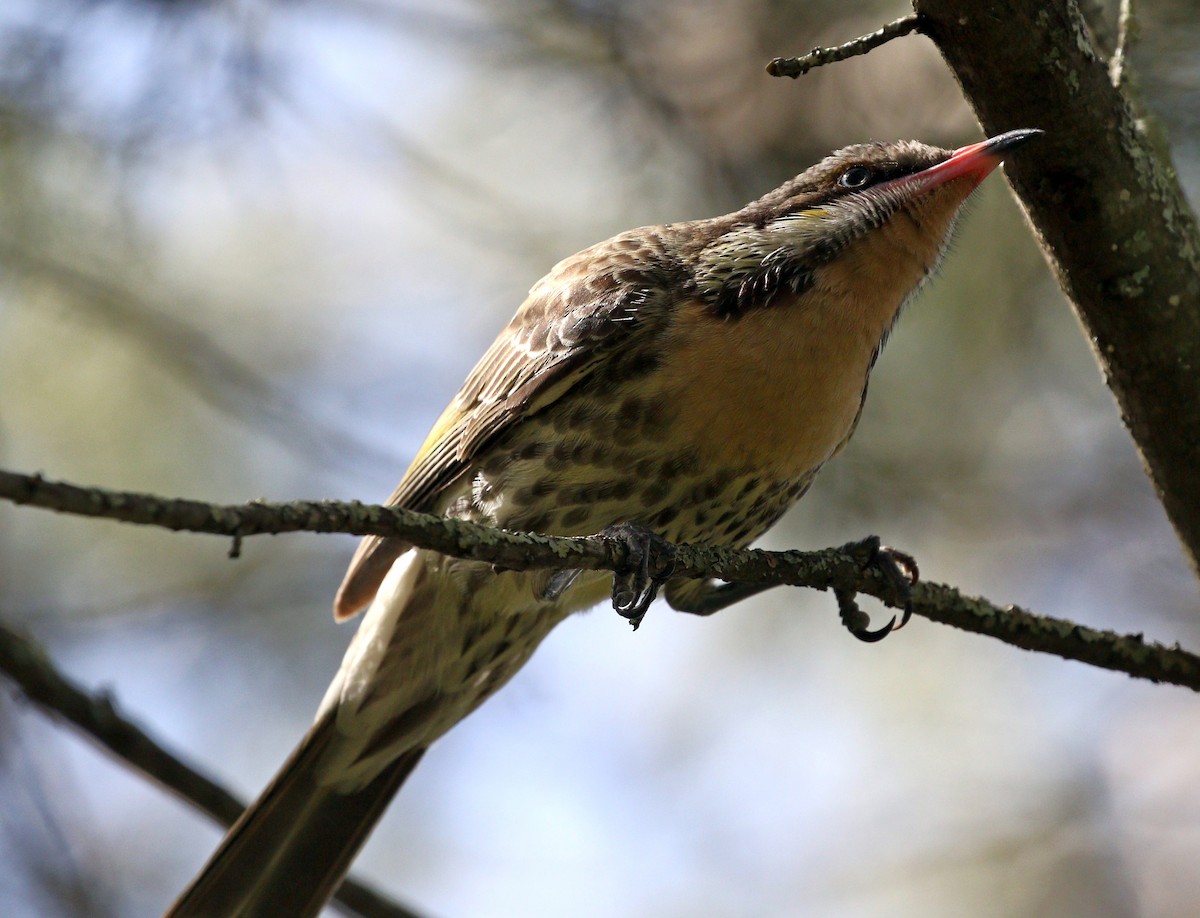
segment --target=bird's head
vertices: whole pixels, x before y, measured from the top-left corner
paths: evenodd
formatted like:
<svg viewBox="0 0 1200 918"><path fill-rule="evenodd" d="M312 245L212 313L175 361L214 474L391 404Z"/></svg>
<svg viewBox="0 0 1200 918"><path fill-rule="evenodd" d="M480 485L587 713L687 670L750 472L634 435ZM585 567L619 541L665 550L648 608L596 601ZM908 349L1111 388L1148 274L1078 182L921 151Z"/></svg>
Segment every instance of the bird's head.
<svg viewBox="0 0 1200 918"><path fill-rule="evenodd" d="M1011 150L1043 132L1035 129L1013 131L952 151L912 141L858 144L835 152L790 181L728 217L700 254L696 279L699 292L722 315L735 316L755 307L767 305L780 293L802 294L815 287L850 283L856 274L889 275L902 300L937 264L962 203Z"/></svg>

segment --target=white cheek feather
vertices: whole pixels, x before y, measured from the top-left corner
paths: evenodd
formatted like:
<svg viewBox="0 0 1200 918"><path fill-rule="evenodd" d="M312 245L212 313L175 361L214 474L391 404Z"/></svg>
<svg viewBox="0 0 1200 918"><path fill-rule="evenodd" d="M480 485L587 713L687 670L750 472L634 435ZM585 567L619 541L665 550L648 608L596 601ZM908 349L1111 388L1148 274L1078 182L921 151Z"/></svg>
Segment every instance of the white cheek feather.
<svg viewBox="0 0 1200 918"><path fill-rule="evenodd" d="M829 212L828 207L819 207L775 219L764 228L764 234L778 247L771 257L784 257L809 249L814 241L827 235ZM779 256L781 250L785 255Z"/></svg>
<svg viewBox="0 0 1200 918"><path fill-rule="evenodd" d="M495 519L500 517L504 502L505 482L495 482L488 478L482 471L475 475L471 485L471 504L476 513L487 519Z"/></svg>

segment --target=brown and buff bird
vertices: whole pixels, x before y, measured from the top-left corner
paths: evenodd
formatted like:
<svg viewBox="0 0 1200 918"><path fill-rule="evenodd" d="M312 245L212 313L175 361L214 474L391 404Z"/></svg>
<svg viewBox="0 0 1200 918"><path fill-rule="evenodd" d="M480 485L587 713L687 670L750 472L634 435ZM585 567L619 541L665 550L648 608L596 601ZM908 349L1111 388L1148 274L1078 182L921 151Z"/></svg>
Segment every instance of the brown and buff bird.
<svg viewBox="0 0 1200 918"><path fill-rule="evenodd" d="M952 152L915 142L871 143L843 148L755 202L722 217L628 231L564 260L536 285L436 424L388 503L515 530L579 536L629 522L671 540L745 546L768 529L809 487L819 469L846 444L858 420L872 366L903 304L936 266L961 205L1006 153L1040 132L1021 129ZM337 619L370 605L309 731L268 788L230 831L208 864L169 912L175 916L314 916L330 897L386 806L428 747L509 680L559 621L602 600L612 590L612 575L599 572L496 572L486 563L456 559L373 536L361 543L335 601ZM711 611L735 597L712 583L671 581L666 588L670 604L688 611Z"/></svg>

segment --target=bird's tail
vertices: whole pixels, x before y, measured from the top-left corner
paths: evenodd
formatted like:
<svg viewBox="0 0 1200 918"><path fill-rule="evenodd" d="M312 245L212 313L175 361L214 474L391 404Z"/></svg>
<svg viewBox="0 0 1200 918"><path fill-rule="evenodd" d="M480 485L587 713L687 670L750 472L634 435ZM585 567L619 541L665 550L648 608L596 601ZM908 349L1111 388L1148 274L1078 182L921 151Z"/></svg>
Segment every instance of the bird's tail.
<svg viewBox="0 0 1200 918"><path fill-rule="evenodd" d="M417 747L402 754L368 785L344 794L318 781L318 769L323 753L334 735L332 712L324 712L264 792L235 823L205 867L167 912L167 918L259 918L263 916L315 916L330 898L393 796L419 761L425 749Z"/></svg>

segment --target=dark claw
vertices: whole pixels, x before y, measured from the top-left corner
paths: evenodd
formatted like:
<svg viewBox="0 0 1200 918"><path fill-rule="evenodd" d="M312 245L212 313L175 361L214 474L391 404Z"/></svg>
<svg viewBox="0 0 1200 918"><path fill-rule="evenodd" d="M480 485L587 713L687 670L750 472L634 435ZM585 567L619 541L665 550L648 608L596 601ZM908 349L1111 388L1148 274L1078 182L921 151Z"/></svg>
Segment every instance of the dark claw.
<svg viewBox="0 0 1200 918"><path fill-rule="evenodd" d="M919 568L915 559L912 555L892 547L880 544L876 551L872 562L892 583L904 603L900 622L892 630L900 630L909 622L913 614L913 607L911 595L913 584L917 583L920 577Z"/></svg>
<svg viewBox="0 0 1200 918"><path fill-rule="evenodd" d="M864 642L872 643L880 641L897 629L895 615L887 624L876 630L871 630L869 616L860 609L855 600L855 592L847 590L835 589L835 595L837 599L841 621L854 637Z"/></svg>
<svg viewBox="0 0 1200 918"><path fill-rule="evenodd" d="M902 606L902 613L898 624L895 616L883 627L875 631L869 630L869 617L859 609L854 599L854 592L836 590L842 621L855 637L868 642L877 642L892 632L903 628L910 620L913 614L912 587L919 579L919 569L916 561L910 554L881 544L877 536L870 537L844 546L845 550L862 558L864 566L873 568L885 578L893 589L894 596L890 601Z"/></svg>
<svg viewBox="0 0 1200 918"><path fill-rule="evenodd" d="M661 587L673 574L675 568L674 547L666 540L642 526L630 522L605 528L600 534L603 539L620 542L626 549L625 566L614 572L612 600L617 613L628 619L636 630Z"/></svg>

